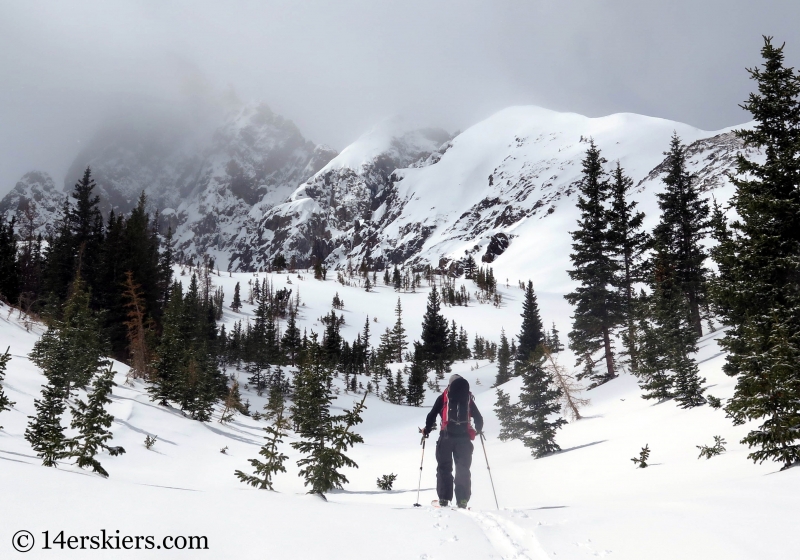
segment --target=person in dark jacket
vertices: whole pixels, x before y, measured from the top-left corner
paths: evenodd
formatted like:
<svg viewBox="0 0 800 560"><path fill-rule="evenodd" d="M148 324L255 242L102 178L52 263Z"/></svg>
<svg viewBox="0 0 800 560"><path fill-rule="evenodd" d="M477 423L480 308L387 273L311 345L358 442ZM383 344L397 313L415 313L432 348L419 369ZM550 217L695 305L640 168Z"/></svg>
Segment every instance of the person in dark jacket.
<svg viewBox="0 0 800 560"><path fill-rule="evenodd" d="M472 441L476 434L481 432L483 427L483 419L469 390L469 384L467 380L454 373L450 378L447 389L437 399L432 409L427 416L423 436L427 437L435 427L437 416L441 416L442 428L436 446L437 472L437 492L440 506L447 506L452 500L455 483L455 496L458 507L465 508L471 496L471 478L470 469L474 447ZM455 462L455 478L453 474L453 466ZM470 424L473 418L475 423L474 427Z"/></svg>

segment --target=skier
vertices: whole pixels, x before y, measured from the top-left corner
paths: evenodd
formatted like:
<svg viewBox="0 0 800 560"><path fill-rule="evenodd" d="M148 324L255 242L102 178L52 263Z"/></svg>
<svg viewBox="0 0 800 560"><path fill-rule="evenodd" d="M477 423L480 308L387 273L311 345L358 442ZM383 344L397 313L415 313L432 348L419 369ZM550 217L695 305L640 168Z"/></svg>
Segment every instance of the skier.
<svg viewBox="0 0 800 560"><path fill-rule="evenodd" d="M437 492L440 506L447 506L453 498L453 486L455 481L455 491L456 503L459 508L466 508L471 495L471 480L470 471L473 449L472 439L483 430L483 419L476 405L467 380L455 374L450 377L448 386L437 399L432 409L427 416L423 436L427 438L435 426L437 415L441 415L441 433L436 445L437 473ZM473 417L475 421L475 428L470 424ZM453 475L453 465L455 461L455 479Z"/></svg>

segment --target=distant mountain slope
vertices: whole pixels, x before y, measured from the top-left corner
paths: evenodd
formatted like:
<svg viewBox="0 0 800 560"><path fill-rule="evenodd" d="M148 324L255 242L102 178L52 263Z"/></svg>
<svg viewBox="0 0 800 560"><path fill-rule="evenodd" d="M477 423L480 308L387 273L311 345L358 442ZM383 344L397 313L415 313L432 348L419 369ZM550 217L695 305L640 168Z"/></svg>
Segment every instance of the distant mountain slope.
<svg viewBox="0 0 800 560"><path fill-rule="evenodd" d="M596 119L534 107L513 107L497 113L436 148L432 141L418 152L418 159L401 166L396 147L409 143L408 137L395 133L391 142L387 141L385 129L365 135L294 192L288 201L266 213L259 226L234 253L234 267L263 268L279 250L303 264L320 257L333 267L364 260L379 268L388 264L450 266L469 253L519 277L528 266L518 262L543 242L560 246L558 263L548 258L548 265L557 266L561 282L567 269L570 238L567 232L574 228L576 183L581 179L581 162L592 137L612 166L618 159L637 185L637 198L651 217L656 214L654 193L659 190L665 150L674 131L689 145L690 167L697 175L703 190L727 200L729 180L741 144L730 130L710 133L677 122L631 114L619 114ZM413 138L440 139L418 134Z"/></svg>
<svg viewBox="0 0 800 560"><path fill-rule="evenodd" d="M724 203L730 195L729 178L742 145L730 129L710 133L678 122L632 114L592 118L530 106L507 108L453 137L439 129L415 129L400 119L386 119L338 154L304 139L295 125L262 105L240 107L206 140L161 127L132 129L123 134L104 133L77 158L65 184L69 190L86 164L92 165L104 207L129 211L143 189L153 209L160 209L164 231L167 223L173 228L177 252L190 259L209 253L221 267L233 270L265 270L279 253L304 268L319 260L334 268L365 261L375 268L396 264L453 266L468 253L494 266L506 278L526 278L530 273L524 261L534 257L544 244L556 244L561 259L538 263L538 273L563 283L571 241L567 232L574 228L576 184L581 175L581 162L592 137L612 166L617 159L638 186L636 195L651 221L658 214L655 202L670 136L676 131L688 146L689 162L703 190ZM17 208L26 188L7 195L0 208Z"/></svg>
<svg viewBox="0 0 800 560"><path fill-rule="evenodd" d="M22 235L32 229L33 235L46 235L53 232L53 226L54 218L59 214L67 195L57 189L51 177L46 173L34 171L25 174L15 186L0 202L0 216L4 216L8 220L15 216L18 223L17 232Z"/></svg>

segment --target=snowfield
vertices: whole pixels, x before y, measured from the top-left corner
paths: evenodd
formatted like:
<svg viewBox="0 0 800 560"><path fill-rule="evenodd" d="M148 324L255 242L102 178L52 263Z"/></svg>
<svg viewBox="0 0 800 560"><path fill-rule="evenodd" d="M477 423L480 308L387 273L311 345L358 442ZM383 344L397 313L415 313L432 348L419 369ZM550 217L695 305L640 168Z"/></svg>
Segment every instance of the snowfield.
<svg viewBox="0 0 800 560"><path fill-rule="evenodd" d="M327 501L308 495L297 472L293 435L284 442L288 472L275 477L276 492L256 490L237 481L233 470L251 470L247 460L257 456L265 423L239 414L228 424L219 424L219 408L213 421L205 424L185 418L180 411L151 402L141 381L126 382L127 366L115 362L116 380L110 411L115 417L113 443L127 450L122 457L99 457L111 477L106 480L63 461L57 469L42 467L23 434L45 376L26 358L43 329L37 324L28 332L15 311L0 305L0 352L10 345L12 357L3 387L16 407L0 414L0 558L64 558L365 559L633 559L788 559L798 557L797 536L800 468L781 472L777 464L753 465L739 441L750 427L733 426L723 411L705 406L690 410L643 400L635 379L628 374L583 395L592 400L582 411L583 419L569 423L556 436L562 452L535 461L521 443L498 441L499 424L493 411L495 363L457 362L452 369L469 380L486 423L486 448L501 510L496 510L483 453L477 441L473 461L473 497L470 511L430 508L435 491L434 433L426 448L419 508L415 508L421 451L418 430L437 394L426 392L426 408L391 405L370 394L363 422L357 429L366 440L348 453L360 467L344 471L350 481L343 490L329 494ZM329 311L334 292L345 301L342 337L352 342L369 314L374 346L384 329L393 324L397 293L380 283L373 293L336 283L316 281L311 274L270 274L274 286L301 290L300 327L322 331L318 318ZM497 273L504 304L499 308L472 302L469 307L443 308L443 314L466 328L472 340L476 333L498 342L501 326L510 337L519 331L522 293L516 280ZM43 550L44 535L99 536L104 529L107 536L154 536L157 547L165 536L207 536L208 550L62 550L51 542L51 550ZM735 382L720 371L725 358L717 344L721 331L703 337L697 357L710 394L725 399L732 395ZM549 285L538 294L544 325L556 322L564 340L569 327L569 308L561 296L568 288ZM428 287L400 295L409 340L419 339ZM224 288L227 307L237 280L247 297L247 281L266 274L224 274L213 279ZM698 445L712 445L715 434L727 439L727 452L710 460L698 459ZM20 530L30 531L37 542L27 556L14 551L11 538ZM375 479L390 472L398 475L393 492L378 491ZM637 469L631 461L647 443L651 450L649 469ZM227 309L223 319L228 330L236 320L253 316L248 304L239 314ZM335 406L349 409L359 396L341 391ZM266 399L244 390L254 412ZM147 434L159 436L151 451L142 445ZM562 364L572 367L573 357L566 352L558 355ZM514 394L520 383L515 378L503 388Z"/></svg>

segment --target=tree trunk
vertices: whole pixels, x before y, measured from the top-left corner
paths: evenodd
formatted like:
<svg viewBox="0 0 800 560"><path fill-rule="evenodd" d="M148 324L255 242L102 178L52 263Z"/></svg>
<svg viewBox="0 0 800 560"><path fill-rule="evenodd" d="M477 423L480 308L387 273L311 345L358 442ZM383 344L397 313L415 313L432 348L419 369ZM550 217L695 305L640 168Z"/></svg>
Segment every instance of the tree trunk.
<svg viewBox="0 0 800 560"><path fill-rule="evenodd" d="M605 351L605 358L607 370L607 374L606 376L607 380L614 379L612 378L616 377L614 370L613 355L612 356L611 344L608 327L604 326L603 329L603 335Z"/></svg>

